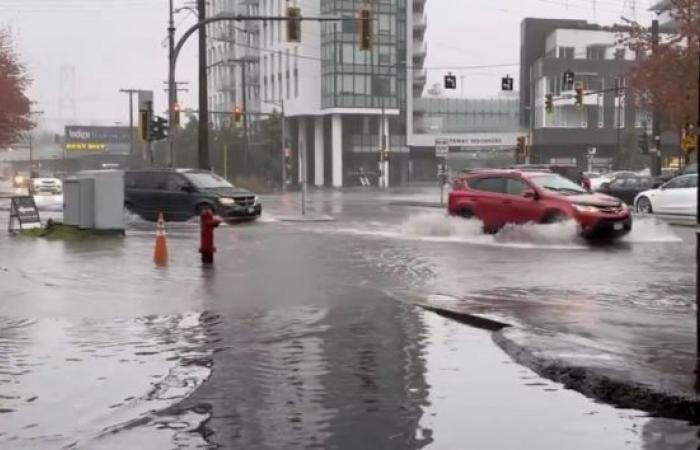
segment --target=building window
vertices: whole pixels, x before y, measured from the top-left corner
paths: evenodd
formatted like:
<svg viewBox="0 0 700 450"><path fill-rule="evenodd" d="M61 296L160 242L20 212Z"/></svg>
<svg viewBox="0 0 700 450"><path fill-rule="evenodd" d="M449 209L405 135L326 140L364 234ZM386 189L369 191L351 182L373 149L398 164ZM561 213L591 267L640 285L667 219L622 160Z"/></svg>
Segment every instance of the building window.
<svg viewBox="0 0 700 450"><path fill-rule="evenodd" d="M299 94L299 82L298 69L295 68L294 71L294 94L295 98L298 98Z"/></svg>
<svg viewBox="0 0 700 450"><path fill-rule="evenodd" d="M625 59L626 51L624 48L617 48L619 49L615 49L614 55L614 59L617 60L623 60Z"/></svg>
<svg viewBox="0 0 700 450"><path fill-rule="evenodd" d="M595 46L591 46L587 47L586 56L588 60L605 60L605 52L606 48L602 46L597 45Z"/></svg>
<svg viewBox="0 0 700 450"><path fill-rule="evenodd" d="M558 59L573 60L574 58L574 47L559 47Z"/></svg>
<svg viewBox="0 0 700 450"><path fill-rule="evenodd" d="M286 98L289 99L290 99L291 94L290 83L290 72L288 71L286 71L285 75L285 79L286 87L285 85L286 93Z"/></svg>

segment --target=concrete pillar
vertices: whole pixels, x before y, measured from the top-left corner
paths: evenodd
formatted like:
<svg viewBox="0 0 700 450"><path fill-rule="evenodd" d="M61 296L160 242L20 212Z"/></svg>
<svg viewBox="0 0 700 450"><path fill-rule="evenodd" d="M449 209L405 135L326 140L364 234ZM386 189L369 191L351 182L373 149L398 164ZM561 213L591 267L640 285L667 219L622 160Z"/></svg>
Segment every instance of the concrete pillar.
<svg viewBox="0 0 700 450"><path fill-rule="evenodd" d="M299 185L303 184L306 180L306 160L305 156L307 155L306 146L307 126L306 128L307 123L305 117L299 117L298 120L298 175Z"/></svg>
<svg viewBox="0 0 700 450"><path fill-rule="evenodd" d="M315 186L322 187L325 181L324 174L324 116L315 117L314 138L315 136L314 149L314 168Z"/></svg>
<svg viewBox="0 0 700 450"><path fill-rule="evenodd" d="M332 116L331 138L332 142L332 179L333 187L343 187L343 159L342 144L343 140L342 131L342 116L337 114Z"/></svg>

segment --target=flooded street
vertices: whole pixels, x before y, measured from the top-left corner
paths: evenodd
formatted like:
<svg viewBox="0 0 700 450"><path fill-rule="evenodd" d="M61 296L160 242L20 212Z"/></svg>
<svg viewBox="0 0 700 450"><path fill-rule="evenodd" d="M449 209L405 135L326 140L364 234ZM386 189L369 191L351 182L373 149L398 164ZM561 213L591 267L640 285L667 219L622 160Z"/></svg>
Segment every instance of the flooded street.
<svg viewBox="0 0 700 450"><path fill-rule="evenodd" d="M523 332L559 336L595 347L618 367L664 367L671 387L688 383L684 355L694 351L693 231L640 217L631 235L613 246L592 246L576 237L575 229L568 224L512 227L494 236L482 234L478 223L449 218L439 209L401 206L398 200L435 201L434 192L404 191L395 193L312 193L309 202L310 215L332 215L335 222L286 222L279 219L298 213L297 195L263 197L264 215L258 223L221 226L216 232L216 265L202 269L198 252L199 227L196 222L167 224L171 261L166 269L152 264L154 225L130 216L127 236L62 242L0 235L0 449L50 448L263 448L539 448L544 449L697 448L697 430L681 422L649 417L643 412L598 403L517 364L493 342L490 332L472 328L424 310L420 305L478 314L514 325Z"/></svg>

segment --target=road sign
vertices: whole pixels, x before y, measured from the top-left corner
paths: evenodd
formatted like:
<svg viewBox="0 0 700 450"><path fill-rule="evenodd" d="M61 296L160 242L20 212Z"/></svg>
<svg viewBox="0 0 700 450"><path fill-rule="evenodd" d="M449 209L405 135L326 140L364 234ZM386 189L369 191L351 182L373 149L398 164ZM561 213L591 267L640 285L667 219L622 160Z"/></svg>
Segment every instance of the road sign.
<svg viewBox="0 0 700 450"><path fill-rule="evenodd" d="M696 150L697 143L696 141L696 137L691 135L689 135L682 138L681 147L685 152L690 153Z"/></svg>

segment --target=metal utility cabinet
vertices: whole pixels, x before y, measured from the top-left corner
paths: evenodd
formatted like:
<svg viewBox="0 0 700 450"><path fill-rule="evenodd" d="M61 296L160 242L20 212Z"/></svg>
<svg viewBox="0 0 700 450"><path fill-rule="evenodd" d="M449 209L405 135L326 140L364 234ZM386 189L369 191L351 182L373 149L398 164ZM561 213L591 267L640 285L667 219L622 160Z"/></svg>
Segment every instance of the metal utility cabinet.
<svg viewBox="0 0 700 450"><path fill-rule="evenodd" d="M77 226L82 229L88 229L123 232L125 227L123 210L124 200L124 172L120 170L93 170L78 172L73 179L66 180L64 190L64 222L68 225Z"/></svg>

